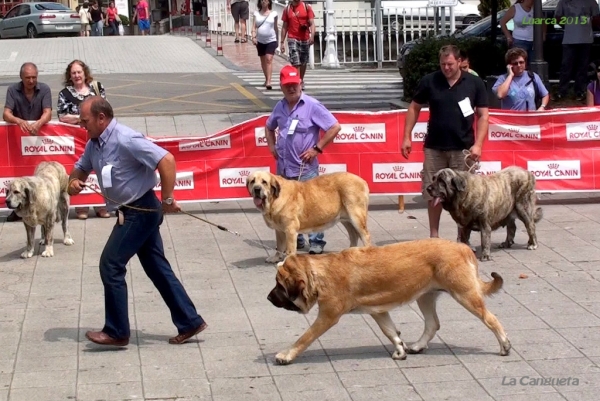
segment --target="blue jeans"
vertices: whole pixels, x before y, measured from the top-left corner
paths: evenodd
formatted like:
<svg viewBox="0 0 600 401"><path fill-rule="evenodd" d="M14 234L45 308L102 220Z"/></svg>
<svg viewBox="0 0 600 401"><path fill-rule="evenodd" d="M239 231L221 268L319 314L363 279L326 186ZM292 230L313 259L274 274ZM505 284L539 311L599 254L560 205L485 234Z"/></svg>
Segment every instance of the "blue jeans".
<svg viewBox="0 0 600 401"><path fill-rule="evenodd" d="M124 225L115 224L100 258L100 275L104 286L105 304L105 325L102 331L114 338L130 338L130 326L128 316L127 284L125 278L127 270L126 265L133 256L137 255L145 272L159 292L171 312L171 317L180 334L187 332L201 325L204 321L173 271L165 255L159 227L163 221L163 211L151 212L139 211L123 207ZM161 204L152 189L143 196L129 205L133 206L161 210Z"/></svg>
<svg viewBox="0 0 600 401"><path fill-rule="evenodd" d="M533 53L533 41L526 41L517 39L513 39L513 44L511 48L520 48L526 51L527 53L528 60L527 62L527 66L529 66L533 59L534 54Z"/></svg>
<svg viewBox="0 0 600 401"><path fill-rule="evenodd" d="M317 233L311 233L308 235L309 239L309 244L311 245L315 244L316 245L321 245L323 248L326 244L326 241L324 241L324 232ZM305 173L304 171L300 177L299 181L306 181L313 178L318 176L318 171L313 171L315 172L311 172ZM304 238L303 234L298 234L298 238L297 241L304 243ZM287 179L298 180L298 177L286 177Z"/></svg>

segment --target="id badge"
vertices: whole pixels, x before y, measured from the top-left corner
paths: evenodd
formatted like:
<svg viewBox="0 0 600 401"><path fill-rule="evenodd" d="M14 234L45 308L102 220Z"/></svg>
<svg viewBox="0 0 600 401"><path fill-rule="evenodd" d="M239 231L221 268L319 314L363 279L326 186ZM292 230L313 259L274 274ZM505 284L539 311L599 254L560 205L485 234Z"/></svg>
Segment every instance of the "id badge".
<svg viewBox="0 0 600 401"><path fill-rule="evenodd" d="M293 135L297 126L299 122L299 120L294 118L290 124L288 131L288 135Z"/></svg>

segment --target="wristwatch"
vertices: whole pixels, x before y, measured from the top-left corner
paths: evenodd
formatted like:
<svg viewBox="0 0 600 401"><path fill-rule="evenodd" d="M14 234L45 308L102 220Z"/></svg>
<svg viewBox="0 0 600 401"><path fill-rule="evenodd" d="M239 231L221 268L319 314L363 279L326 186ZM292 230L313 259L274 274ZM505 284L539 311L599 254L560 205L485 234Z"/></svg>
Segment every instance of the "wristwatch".
<svg viewBox="0 0 600 401"><path fill-rule="evenodd" d="M164 203L168 205L172 205L174 201L174 198L170 197L165 199L164 198L163 203Z"/></svg>
<svg viewBox="0 0 600 401"><path fill-rule="evenodd" d="M319 145L315 145L314 144L313 149L317 151L317 152L322 154L323 152L323 150L322 149L317 146Z"/></svg>

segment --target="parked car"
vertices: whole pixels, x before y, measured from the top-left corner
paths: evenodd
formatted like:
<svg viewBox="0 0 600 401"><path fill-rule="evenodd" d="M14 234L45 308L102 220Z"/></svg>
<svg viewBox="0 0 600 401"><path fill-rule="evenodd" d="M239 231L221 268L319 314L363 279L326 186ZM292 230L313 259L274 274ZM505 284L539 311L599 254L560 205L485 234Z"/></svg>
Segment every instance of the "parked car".
<svg viewBox="0 0 600 401"><path fill-rule="evenodd" d="M81 26L79 14L67 7L59 3L51 2L33 2L29 3L22 3L10 9L0 21L0 38L35 38L41 35L78 35L80 31Z"/></svg>
<svg viewBox="0 0 600 401"><path fill-rule="evenodd" d="M549 79L558 79L559 75L562 58L562 41L564 33L564 27L557 24L547 26L546 38L544 42L543 51L543 56L548 65ZM491 32L491 16L489 16L468 27L463 30L457 30L452 36L456 38L490 38ZM419 39L405 43L401 48L398 53L397 63L401 76L403 71L404 59L410 53L411 49L418 45ZM600 32L595 25L594 30L594 41L590 61L600 60ZM542 10L545 18L553 18L555 10L559 0L550 0L542 4ZM506 39L500 28L499 21L509 9L505 9L498 12L497 16L498 26L496 31L497 35L496 41L506 45ZM512 20L507 23L507 27L511 32L513 28L513 22Z"/></svg>
<svg viewBox="0 0 600 401"><path fill-rule="evenodd" d="M435 7L428 7L429 0L382 0L381 5L383 13L383 19L385 27L389 26L392 31L399 31L406 28L414 28L423 27L427 21L433 27L435 11ZM479 2L475 2L468 0L458 0L457 5L453 7L456 26L467 26L481 20L477 6ZM445 6L445 19L450 26L450 8ZM441 19L441 9L440 7L439 16Z"/></svg>

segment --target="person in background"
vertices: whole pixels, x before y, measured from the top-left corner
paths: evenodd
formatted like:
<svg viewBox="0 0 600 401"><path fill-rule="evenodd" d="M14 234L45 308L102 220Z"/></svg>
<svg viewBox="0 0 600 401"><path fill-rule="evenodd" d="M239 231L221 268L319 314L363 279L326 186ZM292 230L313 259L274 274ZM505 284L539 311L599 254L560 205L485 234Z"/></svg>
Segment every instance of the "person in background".
<svg viewBox="0 0 600 401"><path fill-rule="evenodd" d="M118 28L118 24L120 21L117 9L113 1L111 1L108 8L106 10L106 17L105 24L110 27L109 35L119 35Z"/></svg>
<svg viewBox="0 0 600 401"><path fill-rule="evenodd" d="M284 97L275 106L266 123L265 134L270 151L276 161L278 174L290 180L307 181L319 175L318 155L323 153L326 146L331 143L340 130L341 126L331 112L316 99L303 93L299 71L293 66L287 65L280 70L280 84ZM309 234L309 254L321 254L326 243L323 232ZM304 249L305 243L303 235L299 234L297 238L297 249ZM320 131L324 132L323 138L320 137Z"/></svg>
<svg viewBox="0 0 600 401"><path fill-rule="evenodd" d="M96 0L92 0L90 9L89 10L91 21L92 36L103 36L104 25L103 24L104 20L102 11L97 1Z"/></svg>
<svg viewBox="0 0 600 401"><path fill-rule="evenodd" d="M277 12L272 10L272 0L258 0L257 9L253 14L252 39L253 43L257 48L258 55L261 61L261 66L265 77L265 81L264 85L267 90L271 90L272 64L273 57L278 46L278 17Z"/></svg>
<svg viewBox="0 0 600 401"><path fill-rule="evenodd" d="M498 77L498 78L492 89L501 101L501 109L525 111L543 111L547 107L549 100L549 94L546 88L538 74L526 70L527 56L527 52L523 49L517 48L513 48L507 51L505 57L507 73ZM541 98L541 104L538 108L535 101L536 99L536 86Z"/></svg>
<svg viewBox="0 0 600 401"><path fill-rule="evenodd" d="M81 103L90 96L100 96L106 100L105 90L101 83L94 81L89 68L83 61L77 60L73 60L67 67L64 78L65 88L59 92L57 108L57 114L60 121L69 124L80 125L80 112L79 108ZM89 207L75 207L77 218L83 220L88 218ZM111 216L105 207L97 207L94 208L97 217L108 218Z"/></svg>
<svg viewBox="0 0 600 401"><path fill-rule="evenodd" d="M533 8L534 0L517 0L508 10L501 19L500 24L502 31L506 37L509 49L516 47L524 49L527 52L528 60L533 60L533 34L534 30L533 17ZM545 39L547 28L545 21L542 21L543 41ZM507 29L507 24L512 18L514 27L512 33Z"/></svg>
<svg viewBox="0 0 600 401"><path fill-rule="evenodd" d="M597 106L600 105L600 63L596 62L595 65L596 75L594 80L588 84L586 94L586 105L589 107Z"/></svg>
<svg viewBox="0 0 600 401"><path fill-rule="evenodd" d="M89 4L86 0L80 8L78 12L80 19L81 27L80 36L90 36L90 30L91 30L90 26L91 18L90 13Z"/></svg>
<svg viewBox="0 0 600 401"><path fill-rule="evenodd" d="M105 323L100 331L86 331L86 339L98 344L123 347L130 343L130 326L128 310L127 265L133 256L137 255L144 271L159 293L170 311L171 319L179 333L168 340L169 344L182 344L207 328L207 324L198 313L194 304L166 258L160 229L165 213L176 213L182 211L173 194L176 175L176 161L173 155L134 130L117 122L110 103L98 95L85 100L81 105L81 126L87 131L88 139L84 152L76 163L69 177L68 192L72 197L83 191L83 185L91 171L98 172L100 189L110 206L117 209L118 218L100 256L99 270L104 290ZM153 189L157 185L156 169L160 177L161 187L161 201ZM111 186L103 180L102 176L112 176Z"/></svg>
<svg viewBox="0 0 600 401"><path fill-rule="evenodd" d="M299 70L302 83L302 89L305 89L304 78L310 54L310 46L314 44L315 26L315 16L312 7L308 4L301 0L292 0L284 9L282 13L282 27L280 49L282 53L285 53L285 41L287 36L287 41L289 53L289 60L290 64Z"/></svg>
<svg viewBox="0 0 600 401"><path fill-rule="evenodd" d="M137 21L138 27L142 35L146 35L150 33L150 19L149 21L150 15L149 6L146 0L139 0L136 6L134 15L133 20Z"/></svg>
<svg viewBox="0 0 600 401"><path fill-rule="evenodd" d="M562 44L562 62L559 79L559 88L556 97L556 101L566 97L569 87L570 80L573 78L575 82L574 87L576 98L578 100L583 100L586 96L587 75L590 55L594 38L592 23L592 18L600 16L600 9L597 0L560 0L557 4L554 17L560 22L563 16L567 21L571 20L573 22L564 25L564 32Z"/></svg>
<svg viewBox="0 0 600 401"><path fill-rule="evenodd" d="M462 60L460 65L460 69L464 71L468 72L476 76L479 76L475 71L470 68L470 63L467 52L463 50L460 50L460 56Z"/></svg>
<svg viewBox="0 0 600 401"><path fill-rule="evenodd" d="M234 20L235 38L234 43L247 43L247 27L246 23L249 18L249 0L227 0L227 7L231 14Z"/></svg>
<svg viewBox="0 0 600 401"><path fill-rule="evenodd" d="M42 126L50 121L52 117L52 97L50 87L46 84L38 82L38 68L34 63L26 62L20 67L20 75L21 81L11 85L7 88L3 117L5 122L19 126L22 131L31 135L37 135ZM9 222L22 220L14 211L6 218Z"/></svg>

